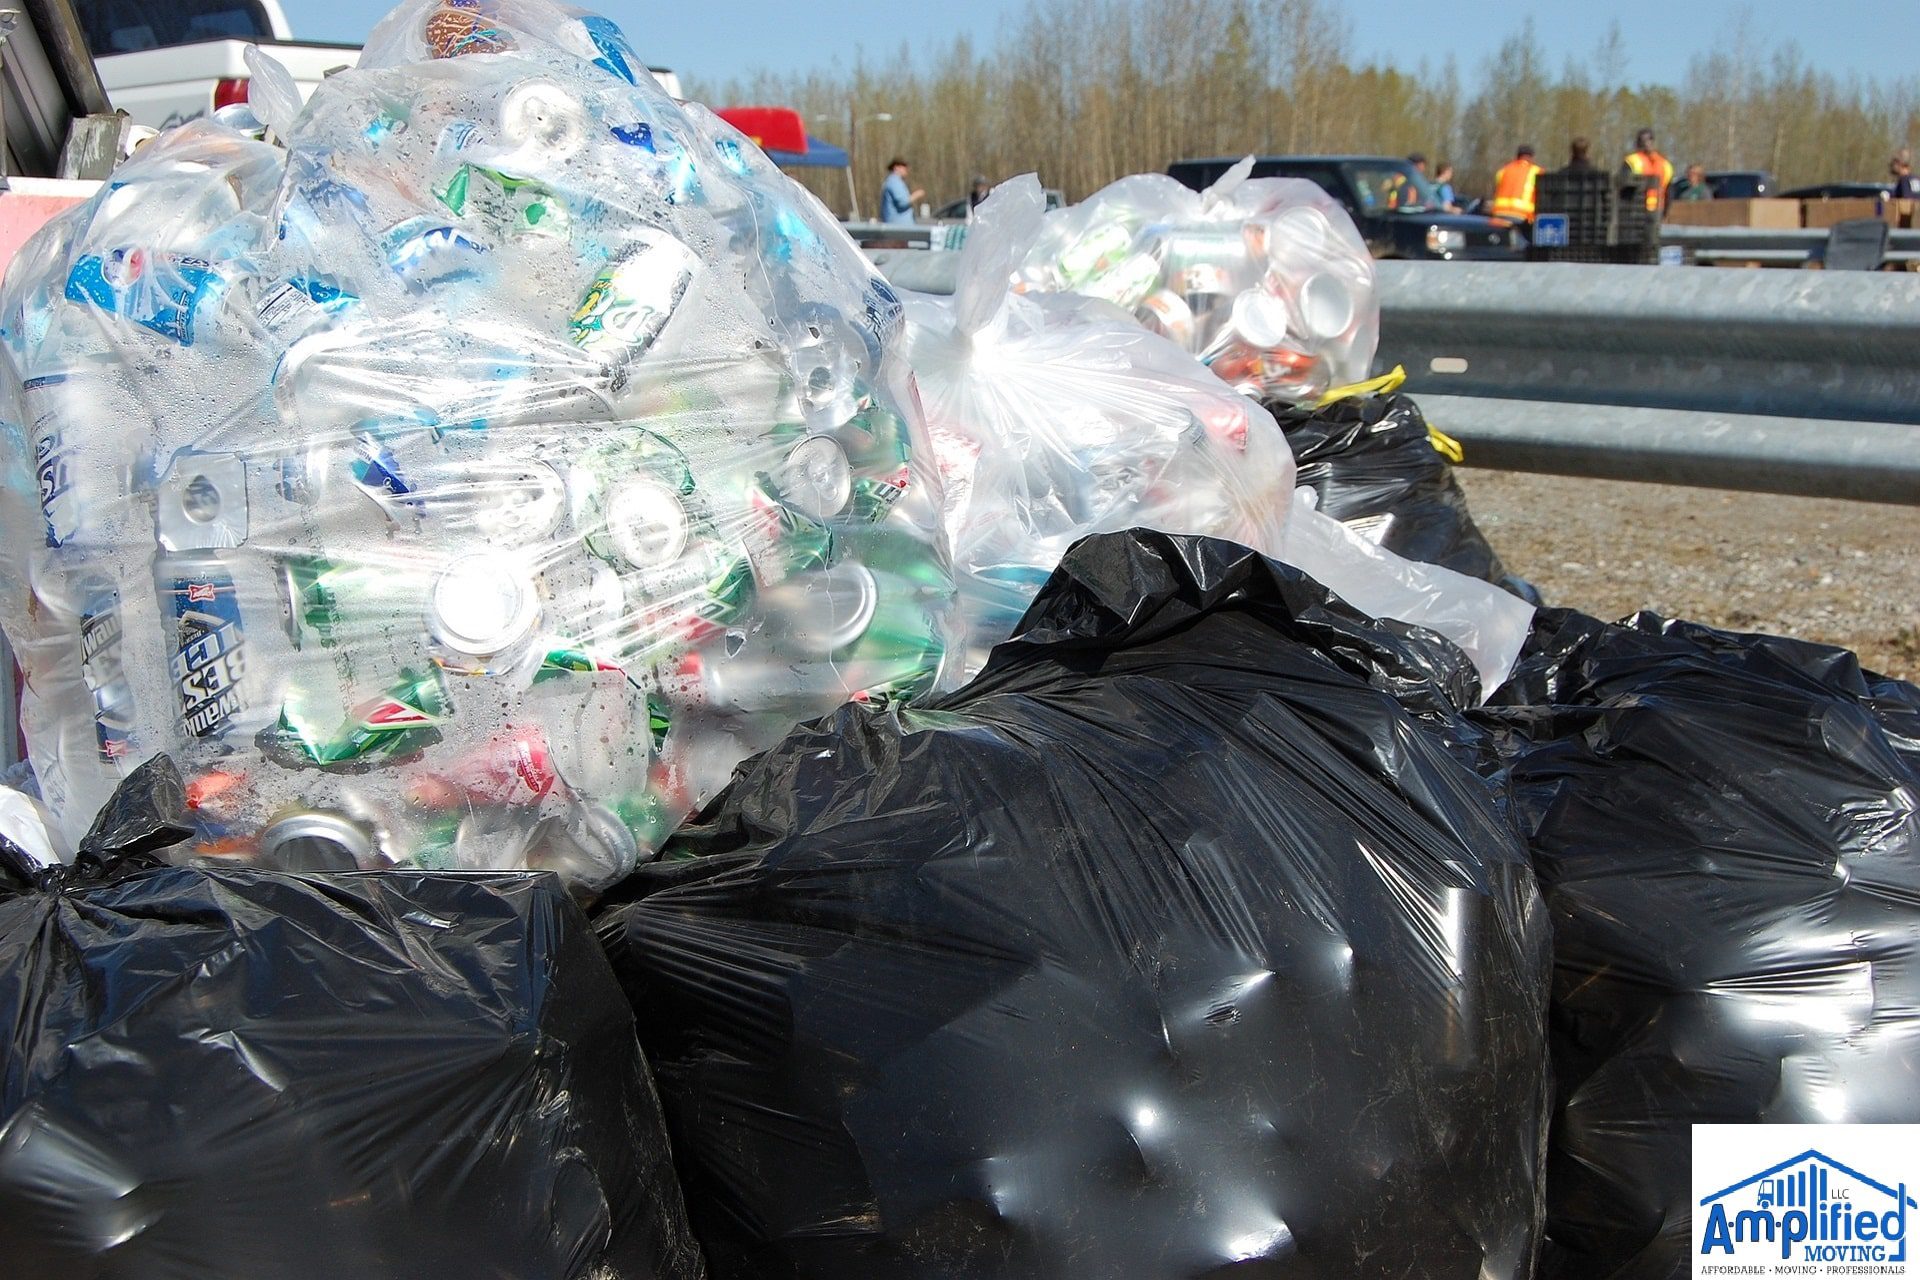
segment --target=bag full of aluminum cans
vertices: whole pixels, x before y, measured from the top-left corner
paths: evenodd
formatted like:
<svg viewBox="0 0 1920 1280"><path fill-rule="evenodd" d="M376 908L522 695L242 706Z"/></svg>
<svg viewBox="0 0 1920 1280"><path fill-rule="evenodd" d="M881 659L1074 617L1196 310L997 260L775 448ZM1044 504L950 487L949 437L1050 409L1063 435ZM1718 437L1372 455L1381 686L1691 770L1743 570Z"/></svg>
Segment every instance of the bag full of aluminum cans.
<svg viewBox="0 0 1920 1280"><path fill-rule="evenodd" d="M190 851L290 869L552 867L589 889L623 876L750 754L843 701L903 698L947 680L958 658L936 474L896 341L901 306L822 207L728 126L660 90L612 22L540 0L409 0L375 29L359 68L328 78L303 108L279 67L256 57L252 108L165 133L29 247L8 276L4 622L26 670L25 725L39 788L72 839L133 767L163 751L181 765L197 829Z"/></svg>
<svg viewBox="0 0 1920 1280"><path fill-rule="evenodd" d="M1010 294L1006 281L1038 231L1046 210L1041 186L1031 174L1002 183L974 213L952 299L907 293L905 354L916 375L941 470L947 529L967 623L970 671L980 669L992 645L1007 637L1071 545L1083 536L1138 527L1215 536L1256 547L1277 548L1283 536L1296 472L1284 438L1266 412L1210 375L1179 348L1143 330L1108 304L1070 294Z"/></svg>
<svg viewBox="0 0 1920 1280"><path fill-rule="evenodd" d="M1470 658L1484 691L1502 682L1528 633L1532 607L1479 581L1386 552L1317 510L1311 490L1295 491L1296 469L1284 435L1268 410L1227 386L1174 342L1142 329L1112 303L1081 295L1009 290L1010 272L1048 229L1042 187L1030 174L1001 184L974 213L951 298L907 293L904 353L914 370L941 474L945 518L968 644L964 673L979 671L993 645L1009 637L1070 546L1085 536L1134 528L1231 540L1304 570L1372 616L1423 626L1450 639Z"/></svg>
<svg viewBox="0 0 1920 1280"><path fill-rule="evenodd" d="M1301 402L1366 378L1378 339L1378 305L1372 259L1346 211L1317 185L1301 179L1253 179L1249 156L1202 194L1163 174L1134 175L1117 181L1080 204L1048 214L1044 230L1017 271L1020 288L1075 292L1112 302L1201 359L1223 380L1255 398Z"/></svg>

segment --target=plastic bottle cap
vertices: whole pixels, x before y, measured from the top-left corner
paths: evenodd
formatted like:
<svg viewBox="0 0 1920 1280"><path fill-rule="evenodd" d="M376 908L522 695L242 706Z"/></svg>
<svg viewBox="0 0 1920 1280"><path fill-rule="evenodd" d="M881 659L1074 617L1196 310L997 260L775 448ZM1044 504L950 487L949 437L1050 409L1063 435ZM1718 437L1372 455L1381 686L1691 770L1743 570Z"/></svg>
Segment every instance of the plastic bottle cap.
<svg viewBox="0 0 1920 1280"><path fill-rule="evenodd" d="M679 495L657 480L640 478L625 480L616 487L605 511L608 535L615 553L635 569L663 567L677 559L686 548L689 532L687 517Z"/></svg>
<svg viewBox="0 0 1920 1280"><path fill-rule="evenodd" d="M455 653L481 658L501 652L528 636L539 614L539 602L531 577L520 566L502 563L499 554L485 552L463 555L449 562L434 582L429 601L429 626L436 639Z"/></svg>

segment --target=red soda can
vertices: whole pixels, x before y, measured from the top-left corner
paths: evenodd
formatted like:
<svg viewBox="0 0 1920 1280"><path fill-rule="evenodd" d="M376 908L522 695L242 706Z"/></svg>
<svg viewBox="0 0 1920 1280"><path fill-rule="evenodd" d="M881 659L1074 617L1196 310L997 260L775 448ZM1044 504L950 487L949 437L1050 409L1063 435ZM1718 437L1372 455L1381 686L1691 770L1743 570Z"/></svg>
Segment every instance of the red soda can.
<svg viewBox="0 0 1920 1280"><path fill-rule="evenodd" d="M408 800L428 809L446 810L470 806L510 806L535 804L564 784L554 764L550 747L543 733L534 726L516 727L492 738L477 751L451 764L420 772L407 781Z"/></svg>

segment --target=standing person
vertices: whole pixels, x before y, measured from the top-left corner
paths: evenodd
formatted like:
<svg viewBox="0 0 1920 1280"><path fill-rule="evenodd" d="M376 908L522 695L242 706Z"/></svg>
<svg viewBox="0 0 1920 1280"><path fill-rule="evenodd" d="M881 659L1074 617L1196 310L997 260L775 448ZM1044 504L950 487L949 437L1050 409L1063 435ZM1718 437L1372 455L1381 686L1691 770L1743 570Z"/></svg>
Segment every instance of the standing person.
<svg viewBox="0 0 1920 1280"><path fill-rule="evenodd" d="M889 174L883 185L880 201L880 221L887 225L914 225L914 206L925 194L923 190L910 190L907 179L910 166L907 159L896 157L888 164Z"/></svg>
<svg viewBox="0 0 1920 1280"><path fill-rule="evenodd" d="M1891 182L1890 199L1920 199L1920 179L1913 174L1911 151L1902 147L1892 155L1889 167Z"/></svg>
<svg viewBox="0 0 1920 1280"><path fill-rule="evenodd" d="M1710 200L1714 197L1708 181L1706 171L1703 165L1696 163L1688 166L1682 179L1674 188L1672 200L1684 202Z"/></svg>
<svg viewBox="0 0 1920 1280"><path fill-rule="evenodd" d="M1434 185L1436 197L1441 208L1448 212L1460 212L1453 184L1454 168L1450 163L1443 160L1438 165L1434 174Z"/></svg>
<svg viewBox="0 0 1920 1280"><path fill-rule="evenodd" d="M1544 170L1534 161L1535 149L1531 144L1522 144L1516 149L1515 158L1496 172L1491 207L1491 215L1521 222L1532 223L1535 213L1537 179Z"/></svg>
<svg viewBox="0 0 1920 1280"><path fill-rule="evenodd" d="M1655 131L1651 128L1643 128L1636 134L1635 149L1623 159L1623 166L1635 175L1654 180L1646 195L1646 207L1649 212L1658 212L1665 208L1668 189L1674 178L1674 165L1655 148Z"/></svg>
<svg viewBox="0 0 1920 1280"><path fill-rule="evenodd" d="M1591 160L1591 143L1586 137L1582 136L1571 139L1569 161L1561 172L1567 173L1588 172L1599 172L1599 167Z"/></svg>

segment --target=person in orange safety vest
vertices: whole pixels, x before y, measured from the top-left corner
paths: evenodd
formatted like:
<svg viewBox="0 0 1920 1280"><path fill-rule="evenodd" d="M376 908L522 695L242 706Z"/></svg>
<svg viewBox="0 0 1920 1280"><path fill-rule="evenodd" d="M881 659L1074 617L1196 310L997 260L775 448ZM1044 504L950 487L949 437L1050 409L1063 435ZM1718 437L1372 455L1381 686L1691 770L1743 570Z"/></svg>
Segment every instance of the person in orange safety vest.
<svg viewBox="0 0 1920 1280"><path fill-rule="evenodd" d="M1531 145L1522 145L1516 149L1516 158L1496 172L1490 211L1495 216L1529 223L1534 219L1536 181L1543 170L1534 160L1535 151Z"/></svg>
<svg viewBox="0 0 1920 1280"><path fill-rule="evenodd" d="M1673 164L1655 148L1655 132L1650 128L1643 128L1635 136L1635 150L1624 157L1623 166L1637 176L1654 178L1653 183L1646 196L1646 207L1649 212L1658 212L1664 209L1675 172Z"/></svg>

